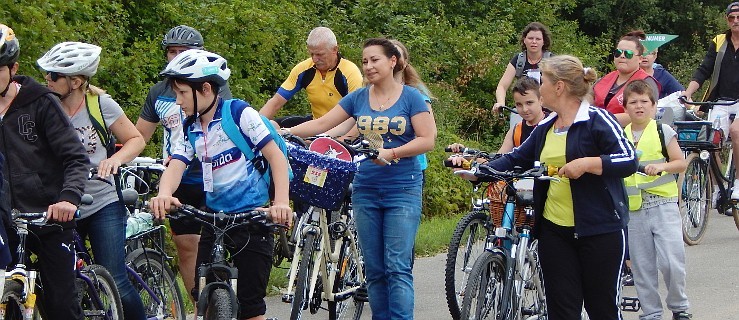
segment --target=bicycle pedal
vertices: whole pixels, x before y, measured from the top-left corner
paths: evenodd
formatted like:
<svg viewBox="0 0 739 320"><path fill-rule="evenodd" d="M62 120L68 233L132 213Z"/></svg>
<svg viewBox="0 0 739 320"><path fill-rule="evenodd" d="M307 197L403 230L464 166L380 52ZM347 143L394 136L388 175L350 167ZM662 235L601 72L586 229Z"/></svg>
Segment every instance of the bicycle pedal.
<svg viewBox="0 0 739 320"><path fill-rule="evenodd" d="M632 297L622 297L621 308L622 311L634 312L638 312L641 308L640 302L638 298Z"/></svg>
<svg viewBox="0 0 739 320"><path fill-rule="evenodd" d="M292 303L293 301L294 296L292 295L284 294L282 297L282 302L287 303Z"/></svg>

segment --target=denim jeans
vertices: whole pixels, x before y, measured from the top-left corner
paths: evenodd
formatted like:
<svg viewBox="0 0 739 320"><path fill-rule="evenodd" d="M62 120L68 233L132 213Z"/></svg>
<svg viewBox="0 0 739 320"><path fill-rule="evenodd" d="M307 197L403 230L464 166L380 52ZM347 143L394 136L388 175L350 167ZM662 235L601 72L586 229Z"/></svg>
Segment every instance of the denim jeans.
<svg viewBox="0 0 739 320"><path fill-rule="evenodd" d="M128 277L127 271L125 267L125 234L126 212L125 207L119 202L114 202L88 217L78 221L77 229L82 240L88 235L96 263L105 267L113 277L120 294L126 319L146 319L143 305L140 295L134 288Z"/></svg>
<svg viewBox="0 0 739 320"><path fill-rule="evenodd" d="M361 248L364 256L366 277L368 288L369 301L374 319L413 319L414 305L414 296L412 266L412 251L421 216L421 197L422 185L413 187L381 189L365 188L355 188L352 195L354 214Z"/></svg>

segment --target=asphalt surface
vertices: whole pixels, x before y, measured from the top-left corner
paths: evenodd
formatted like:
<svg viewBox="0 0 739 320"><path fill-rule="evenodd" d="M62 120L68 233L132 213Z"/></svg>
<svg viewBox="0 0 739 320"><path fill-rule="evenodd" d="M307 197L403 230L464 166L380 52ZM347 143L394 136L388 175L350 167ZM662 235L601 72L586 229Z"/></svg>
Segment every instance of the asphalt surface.
<svg viewBox="0 0 739 320"><path fill-rule="evenodd" d="M708 228L702 242L695 246L686 246L687 264L687 294L691 304L690 312L694 315L693 319L739 320L739 233L731 217L725 216L712 211L709 218ZM415 319L451 319L445 299L443 278L446 253L430 257L417 259L414 268L415 304ZM268 317L277 317L283 320L290 318L290 305L282 302L279 296L267 297ZM328 319L328 311L321 310L314 315L304 311L304 319ZM623 317L627 320L637 320L639 313L624 312ZM635 288L625 287L624 296L636 296ZM371 319L370 308L366 307L362 319ZM666 294L664 283L660 281L663 300ZM671 319L671 314L665 308L665 319Z"/></svg>

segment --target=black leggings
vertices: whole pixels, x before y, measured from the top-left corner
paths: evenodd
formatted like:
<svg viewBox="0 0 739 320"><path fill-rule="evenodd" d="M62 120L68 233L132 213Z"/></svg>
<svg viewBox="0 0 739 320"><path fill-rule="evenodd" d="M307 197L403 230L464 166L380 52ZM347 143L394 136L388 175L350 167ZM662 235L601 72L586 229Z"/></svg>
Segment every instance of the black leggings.
<svg viewBox="0 0 739 320"><path fill-rule="evenodd" d="M615 320L619 319L620 291L619 281L625 253L625 235L622 229L616 232L578 238L574 238L574 227L565 227L559 226L542 218L538 247L544 281L549 320L565 320L580 319L583 303L591 319Z"/></svg>

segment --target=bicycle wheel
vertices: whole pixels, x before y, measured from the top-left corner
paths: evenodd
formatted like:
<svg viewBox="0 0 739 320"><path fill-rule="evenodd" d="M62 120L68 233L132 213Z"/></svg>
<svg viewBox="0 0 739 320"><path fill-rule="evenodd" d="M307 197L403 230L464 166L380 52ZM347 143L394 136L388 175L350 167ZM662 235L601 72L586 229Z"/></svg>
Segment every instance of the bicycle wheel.
<svg viewBox="0 0 739 320"><path fill-rule="evenodd" d="M76 281L83 313L87 319L124 319L123 311L119 293L112 276L103 266L97 265L90 265L80 272L90 278L93 286L91 287L82 279L78 277ZM102 305L98 305L97 300L99 300Z"/></svg>
<svg viewBox="0 0 739 320"><path fill-rule="evenodd" d="M310 277L312 273L315 249L314 245L315 234L309 233L305 235L304 241L304 245L302 249L302 257L298 269L298 273L296 281L295 290L291 308L291 320L297 320L301 318L302 311L308 308L310 302L308 298L310 294Z"/></svg>
<svg viewBox="0 0 739 320"><path fill-rule="evenodd" d="M695 245L699 243L705 233L709 217L708 213L711 205L710 197L712 188L708 163L700 158L697 153L691 153L687 158L688 165L686 171L679 176L680 193L679 202L679 206L682 219L683 239L686 244L691 245Z"/></svg>
<svg viewBox="0 0 739 320"><path fill-rule="evenodd" d="M228 320L236 318L232 315L232 311L231 298L229 292L223 288L217 288L210 293L206 311L205 319L212 320Z"/></svg>
<svg viewBox="0 0 739 320"><path fill-rule="evenodd" d="M506 314L505 310L500 310L503 297L504 282L506 277L506 264L504 256L494 252L485 251L475 262L470 273L469 281L465 289L460 314L461 319L476 320L485 319L489 317L493 319L498 319L498 315Z"/></svg>
<svg viewBox="0 0 739 320"><path fill-rule="evenodd" d="M134 287L139 293L144 304L147 317L157 317L157 319L186 319L186 312L183 298L178 285L176 277L164 258L160 253L152 250L143 250L131 256L128 262L133 271L140 276L142 282L129 273L129 277ZM152 291L161 302L159 305L146 289L147 287Z"/></svg>
<svg viewBox="0 0 739 320"><path fill-rule="evenodd" d="M523 290L520 303L521 319L544 319L547 313L546 308L546 303L542 276L538 256L538 241L534 240L529 245L524 266L520 273L523 284Z"/></svg>
<svg viewBox="0 0 739 320"><path fill-rule="evenodd" d="M24 308L22 297L23 297L23 286L20 282L13 280L5 280L4 291L0 300L5 306L5 315L4 319L9 320L22 320Z"/></svg>
<svg viewBox="0 0 739 320"><path fill-rule="evenodd" d="M458 222L449 244L445 269L445 286L447 303L451 315L454 320L460 320L460 307L467 282L468 276L475 260L484 250L485 243L487 236L492 231L488 229L489 227L489 216L487 212L481 211L472 211L467 214Z"/></svg>
<svg viewBox="0 0 739 320"><path fill-rule="evenodd" d="M352 247L348 240L345 240L342 245L337 267L338 268L334 282L333 293L341 292L350 288L362 285L363 277L360 273L358 267L359 262L352 254ZM329 319L334 320L348 319L359 320L363 310L364 302L355 298L353 294L342 301L328 301Z"/></svg>

